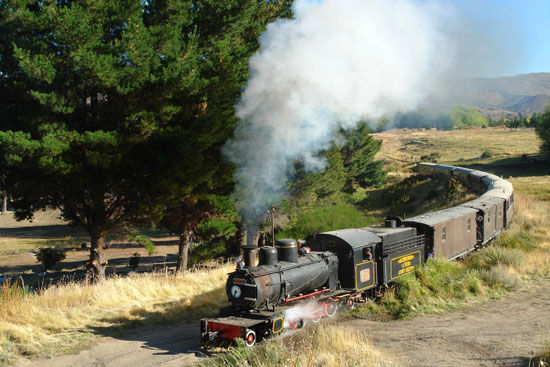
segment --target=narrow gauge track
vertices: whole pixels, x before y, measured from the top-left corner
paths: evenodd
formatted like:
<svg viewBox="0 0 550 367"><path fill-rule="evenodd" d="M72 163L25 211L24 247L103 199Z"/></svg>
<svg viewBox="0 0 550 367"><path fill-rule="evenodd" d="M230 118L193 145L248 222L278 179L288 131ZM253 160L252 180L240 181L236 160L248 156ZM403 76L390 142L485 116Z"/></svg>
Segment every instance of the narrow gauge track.
<svg viewBox="0 0 550 367"><path fill-rule="evenodd" d="M431 257L443 257L454 259L465 255L483 246L508 226L514 213L513 187L509 182L489 173L458 167L426 163L419 163L420 174L447 177L455 177L481 194L478 198L454 207L424 214L404 220L396 216L387 217L384 226L345 229L312 235L299 243L293 239L277 240L275 247L243 246L245 265L227 276L226 291L232 305L218 317L200 320L201 346L204 352L219 351L232 345L237 338L242 338L249 347L261 339L281 334L284 330L301 328L306 322L318 322L321 318L334 316L339 308L352 308L357 304L377 297L399 277L413 271Z"/></svg>

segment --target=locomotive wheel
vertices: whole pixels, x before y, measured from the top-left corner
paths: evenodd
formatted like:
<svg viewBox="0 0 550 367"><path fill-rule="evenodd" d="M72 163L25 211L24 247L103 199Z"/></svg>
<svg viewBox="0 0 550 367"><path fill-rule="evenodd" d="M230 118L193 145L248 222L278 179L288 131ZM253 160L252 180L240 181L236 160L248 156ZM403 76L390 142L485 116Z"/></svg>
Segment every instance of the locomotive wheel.
<svg viewBox="0 0 550 367"><path fill-rule="evenodd" d="M249 330L246 332L245 339L246 346L250 347L254 345L256 341L256 334L253 330Z"/></svg>
<svg viewBox="0 0 550 367"><path fill-rule="evenodd" d="M354 303L353 299L349 299L347 302L347 308L350 309L354 309L355 307L355 301Z"/></svg>
<svg viewBox="0 0 550 367"><path fill-rule="evenodd" d="M336 302L332 302L327 305L326 314L328 318L332 317L337 314L338 309L338 305Z"/></svg>
<svg viewBox="0 0 550 367"><path fill-rule="evenodd" d="M323 316L320 316L315 318L309 319L314 323L316 323L320 321L322 317Z"/></svg>
<svg viewBox="0 0 550 367"><path fill-rule="evenodd" d="M300 329L304 327L307 321L303 319L296 319L298 320L290 321L289 320L289 325L290 329L295 330L296 330Z"/></svg>

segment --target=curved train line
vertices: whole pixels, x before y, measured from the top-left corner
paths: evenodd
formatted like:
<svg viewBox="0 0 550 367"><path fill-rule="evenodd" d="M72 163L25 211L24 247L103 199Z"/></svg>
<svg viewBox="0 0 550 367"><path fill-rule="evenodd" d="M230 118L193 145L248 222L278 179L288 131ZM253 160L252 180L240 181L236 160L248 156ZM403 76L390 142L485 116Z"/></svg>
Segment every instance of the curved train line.
<svg viewBox="0 0 550 367"><path fill-rule="evenodd" d="M324 317L333 317L339 308L352 308L356 304L378 297L398 277L413 271L431 257L443 257L454 259L465 255L486 244L508 226L514 213L514 200L512 184L492 174L459 167L427 163L419 163L419 173L433 176L456 177L466 185L483 194L475 199L451 208L424 214L403 220L395 216L387 217L384 226L345 229L316 234L298 242L292 239L278 240L275 247L243 246L245 265L229 275L226 286L226 292L232 306L219 317L201 320L201 344L204 352L216 351L233 344L237 338L242 338L249 347L264 338L280 334L283 330L301 328L307 321L315 322Z"/></svg>

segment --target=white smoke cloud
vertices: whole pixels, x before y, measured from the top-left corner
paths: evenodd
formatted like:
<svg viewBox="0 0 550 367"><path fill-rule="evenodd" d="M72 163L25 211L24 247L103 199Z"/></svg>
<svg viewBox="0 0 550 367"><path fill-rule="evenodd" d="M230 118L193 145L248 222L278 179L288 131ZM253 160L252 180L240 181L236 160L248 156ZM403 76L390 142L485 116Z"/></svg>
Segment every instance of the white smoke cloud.
<svg viewBox="0 0 550 367"><path fill-rule="evenodd" d="M315 322L312 320L320 320L323 315L324 317L324 307L319 302L315 301L308 301L285 310L283 314L284 322L283 327L286 332L291 332L293 329L300 328L299 324L302 323L302 325L310 321ZM291 328L291 322L294 325Z"/></svg>
<svg viewBox="0 0 550 367"><path fill-rule="evenodd" d="M269 25L260 39L260 51L250 59L251 76L236 107L237 116L244 122L236 129L235 138L225 146L225 153L237 167L235 179L238 185L243 217L250 229L255 230L255 224L270 206L278 203L285 192L285 184L290 176L296 160L302 161L308 170L322 169L326 163L316 155L321 151L328 148L334 133L339 127L350 128L362 119L390 116L397 112L413 110L437 85L439 78L451 64L453 52L445 30L451 15L434 3L409 0L324 0L320 2L297 0L293 6L294 20L278 20Z"/></svg>

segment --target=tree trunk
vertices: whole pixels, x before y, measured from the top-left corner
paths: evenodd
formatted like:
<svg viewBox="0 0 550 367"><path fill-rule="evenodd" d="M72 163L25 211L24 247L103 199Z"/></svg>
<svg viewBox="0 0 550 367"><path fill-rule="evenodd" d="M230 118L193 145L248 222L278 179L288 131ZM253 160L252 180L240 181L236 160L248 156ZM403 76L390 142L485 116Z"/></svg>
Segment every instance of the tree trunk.
<svg viewBox="0 0 550 367"><path fill-rule="evenodd" d="M1 214L5 214L7 211L7 196L6 192L2 192L2 199Z"/></svg>
<svg viewBox="0 0 550 367"><path fill-rule="evenodd" d="M105 254L105 235L90 235L91 239L90 258L86 266L87 270L87 277L95 282L103 280L105 277L105 269L107 264L107 260Z"/></svg>
<svg viewBox="0 0 550 367"><path fill-rule="evenodd" d="M237 222L237 231L235 237L235 242L236 248L233 249L235 255L239 255L241 251L242 246L245 246L247 243L247 231L245 227L242 222Z"/></svg>
<svg viewBox="0 0 550 367"><path fill-rule="evenodd" d="M188 262L188 254L190 245L191 235L191 231L186 231L184 234L180 234L179 238L178 255L176 270L177 274L183 274L187 268Z"/></svg>

